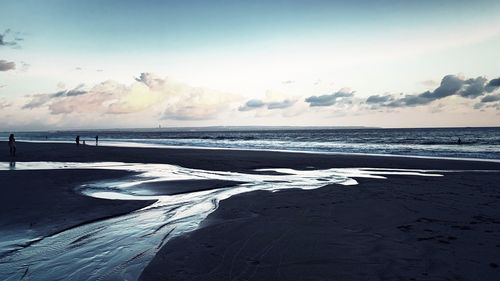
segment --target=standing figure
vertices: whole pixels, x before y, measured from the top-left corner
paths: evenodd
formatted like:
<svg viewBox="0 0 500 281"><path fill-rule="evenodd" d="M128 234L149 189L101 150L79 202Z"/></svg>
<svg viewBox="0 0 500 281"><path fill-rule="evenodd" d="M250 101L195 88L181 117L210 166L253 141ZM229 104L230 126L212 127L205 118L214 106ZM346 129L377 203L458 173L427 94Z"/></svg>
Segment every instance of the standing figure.
<svg viewBox="0 0 500 281"><path fill-rule="evenodd" d="M79 145L80 143L80 136L77 136L76 139L76 145Z"/></svg>
<svg viewBox="0 0 500 281"><path fill-rule="evenodd" d="M96 142L96 146L98 146L98 135L96 135L95 138Z"/></svg>
<svg viewBox="0 0 500 281"><path fill-rule="evenodd" d="M459 145L463 144L462 143L461 139L459 136L457 143Z"/></svg>
<svg viewBox="0 0 500 281"><path fill-rule="evenodd" d="M8 144L9 146L10 156L15 156L16 152L16 147L14 134L10 134Z"/></svg>

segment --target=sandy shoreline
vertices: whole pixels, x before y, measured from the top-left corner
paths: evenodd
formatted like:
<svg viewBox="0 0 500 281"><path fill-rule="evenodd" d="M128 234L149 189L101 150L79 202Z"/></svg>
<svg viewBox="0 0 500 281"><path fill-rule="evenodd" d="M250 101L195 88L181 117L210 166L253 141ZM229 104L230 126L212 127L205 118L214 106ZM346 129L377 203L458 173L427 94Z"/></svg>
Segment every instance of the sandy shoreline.
<svg viewBox="0 0 500 281"><path fill-rule="evenodd" d="M227 171L247 171L260 168L283 167L302 169L312 168L321 169L340 167L359 167L413 169L500 169L500 163L473 161L415 158L408 157L357 155L341 154L337 155L325 154L277 152L267 151L233 150L174 148L145 148L101 146L97 147L90 145L86 146L62 143L43 143L17 142L18 149L16 161L99 162L157 163L173 164L191 168ZM11 161L6 149L4 153L0 153L0 161ZM0 142L0 147L7 147L7 142Z"/></svg>
<svg viewBox="0 0 500 281"><path fill-rule="evenodd" d="M198 230L173 239L164 246L144 271L141 280L399 280L441 280L445 279L470 280L499 280L500 246L496 238L500 232L500 213L497 207L500 196L498 172L475 172L471 170L500 170L500 163L469 161L352 155L326 155L256 151L138 148L78 146L70 144L34 143L18 143L17 161L164 163L205 170L255 173L254 169L275 167L301 169L318 169L354 167L448 170L470 170L462 172L444 173L444 177L389 176L385 179L360 179L359 185L351 187L332 185L315 190L289 190L273 193L261 191L238 195L223 201ZM121 201L90 198L74 192L74 188L85 182L106 179L127 177L129 173L122 171L98 170L53 170L49 171L0 171L0 178L2 182L1 211L0 228L3 233L28 232L34 237L47 235L84 223L137 210L151 203L146 201ZM231 186L226 182L212 182L187 181L183 182L171 182L172 192L160 182L145 186L148 192L178 193L183 190L202 190L209 184L214 188ZM11 160L7 151L0 153L0 162L7 162ZM0 142L0 147L7 147L6 142Z"/></svg>

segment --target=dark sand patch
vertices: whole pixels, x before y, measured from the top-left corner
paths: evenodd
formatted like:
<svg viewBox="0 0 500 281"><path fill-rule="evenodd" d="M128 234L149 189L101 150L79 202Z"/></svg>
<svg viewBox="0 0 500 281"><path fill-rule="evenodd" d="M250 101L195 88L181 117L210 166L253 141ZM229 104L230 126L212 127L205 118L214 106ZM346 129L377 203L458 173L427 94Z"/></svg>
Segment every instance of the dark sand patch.
<svg viewBox="0 0 500 281"><path fill-rule="evenodd" d="M244 183L242 182L233 181L225 180L214 180L209 179L205 180L175 180L165 181L149 182L140 184L129 188L128 190L135 194L142 195L171 195L201 191L223 188L231 187Z"/></svg>
<svg viewBox="0 0 500 281"><path fill-rule="evenodd" d="M130 212L148 205L155 201L131 201L98 199L76 193L74 189L84 182L123 177L131 174L125 171L96 170L15 170L13 171L0 171L0 178L2 183L0 189L1 194L0 199L0 229L9 232L27 233L31 236L46 236L85 223Z"/></svg>
<svg viewBox="0 0 500 281"><path fill-rule="evenodd" d="M362 179L358 186L348 187L333 185L316 190L288 190L272 193L262 191L238 195L222 201L218 209L212 213L199 229L168 242L143 272L140 280L392 280L500 280L498 238L500 231L498 201L491 197L500 195L498 187L499 174L459 173L433 178L394 176L386 180Z"/></svg>

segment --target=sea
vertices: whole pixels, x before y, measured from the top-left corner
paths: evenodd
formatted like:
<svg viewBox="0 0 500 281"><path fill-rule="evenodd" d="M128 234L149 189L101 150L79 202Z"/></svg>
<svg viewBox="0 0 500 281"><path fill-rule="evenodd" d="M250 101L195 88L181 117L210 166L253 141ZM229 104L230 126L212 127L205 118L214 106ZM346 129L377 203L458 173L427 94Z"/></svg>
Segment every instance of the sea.
<svg viewBox="0 0 500 281"><path fill-rule="evenodd" d="M432 128L318 128L245 128L209 127L211 128L153 129L128 129L92 130L15 132L16 140L21 141L44 142L74 142L77 135L89 145L95 144L95 136L99 135L99 145L146 147L194 147L199 148L222 149L266 150L320 153L335 153L413 156L447 158L500 159L500 127ZM0 140L7 140L10 132L0 133Z"/></svg>

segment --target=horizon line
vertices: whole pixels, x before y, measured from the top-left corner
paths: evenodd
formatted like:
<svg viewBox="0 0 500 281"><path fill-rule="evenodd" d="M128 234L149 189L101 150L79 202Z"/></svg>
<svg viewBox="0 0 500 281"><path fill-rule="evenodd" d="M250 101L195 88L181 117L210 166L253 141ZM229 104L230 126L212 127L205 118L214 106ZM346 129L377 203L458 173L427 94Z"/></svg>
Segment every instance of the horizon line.
<svg viewBox="0 0 500 281"><path fill-rule="evenodd" d="M161 127L135 127L101 128L77 128L55 129L29 130L22 130L18 131L14 130L2 130L1 133L16 132L22 133L29 132L60 132L83 131L116 131L123 130L127 131L138 130L164 131L175 130L192 130L196 129L200 130L207 129L237 130L260 129L275 130L298 129L330 129L334 130L336 129L340 130L345 129L435 129L480 128L500 128L500 125L496 126L457 126L413 127L386 127L364 126L324 126L306 125L302 126L298 125L290 126L283 126L279 125L275 126L269 125L258 125L236 126L212 125L214 126L183 126Z"/></svg>

